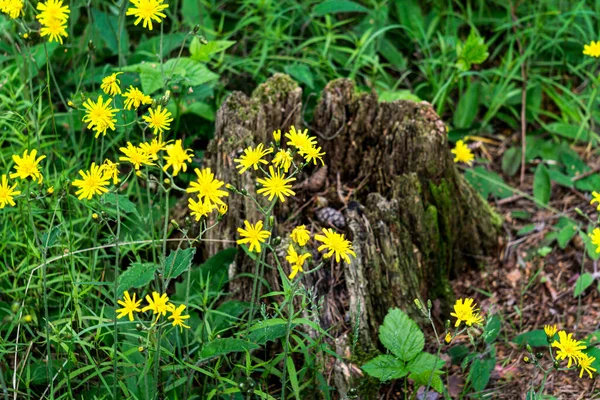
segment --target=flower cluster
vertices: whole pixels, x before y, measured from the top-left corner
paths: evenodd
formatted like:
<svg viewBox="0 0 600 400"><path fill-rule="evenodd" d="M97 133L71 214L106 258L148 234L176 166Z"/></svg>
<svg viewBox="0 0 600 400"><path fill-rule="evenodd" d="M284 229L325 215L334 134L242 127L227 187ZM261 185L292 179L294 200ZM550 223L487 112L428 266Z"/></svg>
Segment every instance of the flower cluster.
<svg viewBox="0 0 600 400"><path fill-rule="evenodd" d="M185 310L186 306L182 304L177 306L169 302L169 298L166 293L160 294L157 292L152 292L152 296L146 295L147 304L144 308L140 308L142 300L136 300L136 293L132 298L127 290L123 295L123 299L116 302L124 308L116 310L118 319L128 315L130 321L134 321L134 313L152 311L152 314L156 316L156 320L152 323L156 324L161 316L166 316L167 312L170 313L166 320L172 320L172 326L179 326L181 331L185 328L190 328L190 326L184 324L185 320L191 317L188 315L182 315L183 311Z"/></svg>
<svg viewBox="0 0 600 400"><path fill-rule="evenodd" d="M305 166L311 163L315 165L324 164L322 157L326 154L317 145L317 138L309 135L307 130L301 131L292 126L284 136L288 140L284 149L281 145L281 131L273 132L273 146L267 147L261 143L256 146L244 149L243 154L235 161L240 174L255 171L261 173L263 177L256 177L258 187L257 194L265 196L273 208L276 201L285 202L288 197L295 195L292 184L296 179L295 175ZM322 244L317 249L324 252L323 258L327 259L335 256L336 263L343 259L347 264L351 262L350 255L356 257L351 242L345 239L344 235L337 233L331 228L322 228L322 234L314 235L314 239ZM291 242L287 249L286 259L289 263L291 270L288 278L292 279L300 272L304 271L304 266L311 254L302 250L310 240L311 234L303 224L294 228L290 235ZM263 229L265 225L264 221L251 222L246 220L243 227L237 228L241 238L236 243L247 245L250 252L260 253L263 249L262 245L271 237L271 231ZM301 162L295 162L295 156L301 156ZM273 155L270 161L266 158L269 154Z"/></svg>
<svg viewBox="0 0 600 400"><path fill-rule="evenodd" d="M48 36L49 42L59 42L63 45L63 37L68 37L68 34L66 30L70 11L68 6L63 4L63 0L48 0L45 2L39 2L35 8L40 12L36 17L39 21L41 25L40 35L43 37Z"/></svg>
<svg viewBox="0 0 600 400"><path fill-rule="evenodd" d="M119 182L118 174L119 175L118 164L106 159L102 165L97 165L93 162L88 171L79 170L81 178L73 181L72 185L80 189L75 192L79 200L85 199L90 200L95 195L101 195L107 192L111 179L114 185Z"/></svg>
<svg viewBox="0 0 600 400"><path fill-rule="evenodd" d="M573 338L573 333L568 333L562 329L558 333L558 340L554 340L551 344L551 347L558 349L556 355L556 361L568 360L567 369L574 365L581 367L579 377L582 378L584 373L588 374L590 378L593 378L593 372L596 372L596 368L592 367L595 357L589 356L584 351L588 348L584 343ZM557 333L557 327L546 325L544 328L549 344Z"/></svg>
<svg viewBox="0 0 600 400"><path fill-rule="evenodd" d="M37 157L37 150L34 149L29 152L29 150L25 150L22 156L17 155L13 155L12 158L15 163L14 168L14 172L10 174L10 179L14 179L27 180L28 178L38 183L42 183L43 179L43 176L39 168L39 164L45 157L45 155ZM0 181L0 210L8 205L15 206L14 197L20 195L20 191L16 190L17 185L16 183L11 185L8 180L6 174L3 174Z"/></svg>
<svg viewBox="0 0 600 400"><path fill-rule="evenodd" d="M449 314L457 319L456 320L455 327L459 327L462 321L468 326L476 325L480 325L483 321L483 317L480 316L479 311L476 304L472 298L465 299L458 299L454 306L454 312Z"/></svg>

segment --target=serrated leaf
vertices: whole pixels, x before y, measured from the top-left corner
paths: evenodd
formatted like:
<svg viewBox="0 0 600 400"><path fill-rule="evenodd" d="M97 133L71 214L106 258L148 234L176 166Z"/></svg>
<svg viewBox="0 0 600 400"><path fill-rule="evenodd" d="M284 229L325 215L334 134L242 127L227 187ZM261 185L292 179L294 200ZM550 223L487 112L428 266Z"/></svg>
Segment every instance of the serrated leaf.
<svg viewBox="0 0 600 400"><path fill-rule="evenodd" d="M573 295L574 297L578 297L579 296L593 283L594 279L593 275L589 273L585 273L581 275L580 275L577 280L575 284Z"/></svg>
<svg viewBox="0 0 600 400"><path fill-rule="evenodd" d="M317 16L321 16L331 14L346 12L359 12L364 13L369 12L369 9L353 1L345 0L327 0L317 5L313 8L313 15Z"/></svg>
<svg viewBox="0 0 600 400"><path fill-rule="evenodd" d="M140 288L144 287L154 279L154 275L157 269L157 265L150 263L132 263L128 269L119 276L119 282L117 291L120 295L126 290L133 288Z"/></svg>
<svg viewBox="0 0 600 400"><path fill-rule="evenodd" d="M495 314L488 318L487 323L484 330L484 339L487 344L491 343L495 341L499 334L501 329L501 324L500 317L496 314Z"/></svg>
<svg viewBox="0 0 600 400"><path fill-rule="evenodd" d="M259 348L259 346L249 341L233 338L218 338L204 345L200 354L201 358L209 358L236 352L240 352L253 350Z"/></svg>
<svg viewBox="0 0 600 400"><path fill-rule="evenodd" d="M407 370L411 373L418 374L425 372L439 370L444 366L445 362L441 359L432 354L425 352L420 352L414 359L409 362L407 366Z"/></svg>
<svg viewBox="0 0 600 400"><path fill-rule="evenodd" d="M543 347L547 346L547 336L544 330L534 330L520 334L513 339L512 342L519 345L524 345L528 344L533 347Z"/></svg>
<svg viewBox="0 0 600 400"><path fill-rule="evenodd" d="M389 381L389 380L402 378L408 374L405 363L393 356L389 355L381 355L376 357L361 367L362 370L368 374L382 381Z"/></svg>
<svg viewBox="0 0 600 400"><path fill-rule="evenodd" d="M389 311L379 329L379 338L383 345L395 355L403 361L410 361L424 349L424 335L416 323L401 310L394 308Z"/></svg>
<svg viewBox="0 0 600 400"><path fill-rule="evenodd" d="M429 384L432 389L439 393L443 393L443 383L439 375L431 371L424 371L420 373L411 373L408 378L414 381L415 385L415 389L421 387L425 387Z"/></svg>
<svg viewBox="0 0 600 400"><path fill-rule="evenodd" d="M534 176L533 189L533 193L536 200L545 205L548 204L550 198L551 192L551 184L550 177L546 168L543 164L539 164L535 172Z"/></svg>
<svg viewBox="0 0 600 400"><path fill-rule="evenodd" d="M457 43L457 67L463 71L467 71L471 69L472 64L481 64L489 57L488 48L483 39L474 29L472 29L466 41L462 43Z"/></svg>
<svg viewBox="0 0 600 400"><path fill-rule="evenodd" d="M191 263L193 258L195 254L196 248L188 248L181 250L183 249L172 250L168 257L166 258L165 263L165 277L168 279L173 279L178 277L182 273L191 267Z"/></svg>

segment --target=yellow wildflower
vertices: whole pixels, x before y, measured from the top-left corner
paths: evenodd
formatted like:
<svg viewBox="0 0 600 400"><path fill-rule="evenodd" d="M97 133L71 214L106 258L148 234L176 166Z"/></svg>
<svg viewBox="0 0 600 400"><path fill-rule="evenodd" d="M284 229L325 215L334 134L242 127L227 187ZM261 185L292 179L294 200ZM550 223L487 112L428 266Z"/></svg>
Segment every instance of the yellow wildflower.
<svg viewBox="0 0 600 400"><path fill-rule="evenodd" d="M318 252L323 250L328 251L324 256L325 259L332 257L335 253L336 262L340 262L342 258L348 265L351 261L349 255L356 256L350 241L346 240L344 235L336 233L330 228L323 228L322 231L324 235L315 234L315 239L323 243L322 245L318 247Z"/></svg>
<svg viewBox="0 0 600 400"><path fill-rule="evenodd" d="M68 37L68 34L66 30L67 27L66 22L56 19L51 19L42 25L40 31L40 37L48 36L48 42L58 42L63 45L63 37Z"/></svg>
<svg viewBox="0 0 600 400"><path fill-rule="evenodd" d="M448 332L445 337L445 341L448 345L452 340L452 336L450 332Z"/></svg>
<svg viewBox="0 0 600 400"><path fill-rule="evenodd" d="M483 320L478 313L479 309L476 308L476 304L472 298L465 299L458 299L454 306L454 312L450 314L450 315L458 319L455 324L455 328L459 326L461 322L465 322L467 326L471 326L474 324L480 324Z"/></svg>
<svg viewBox="0 0 600 400"><path fill-rule="evenodd" d="M312 137L308 135L308 130L306 129L303 131L297 131L294 126L291 126L289 132L285 134L285 137L289 139L287 143L288 146L292 146L296 148L300 154L304 154L305 151L317 144L316 138Z"/></svg>
<svg viewBox="0 0 600 400"><path fill-rule="evenodd" d="M100 94L96 103L89 99L82 105L87 109L86 114L83 119L83 122L88 123L87 129L93 129L96 133L95 137L97 138L101 132L104 136L108 128L114 131L116 120L113 115L119 111L110 107L110 98L105 102Z"/></svg>
<svg viewBox="0 0 600 400"><path fill-rule="evenodd" d="M277 131L273 131L273 138L276 144L279 144L281 139L281 130L275 130Z"/></svg>
<svg viewBox="0 0 600 400"><path fill-rule="evenodd" d="M49 21L56 20L65 23L68 19L70 11L68 5L63 6L63 0L48 0L45 2L38 2L35 8L41 12L35 17L41 22L39 23L47 25Z"/></svg>
<svg viewBox="0 0 600 400"><path fill-rule="evenodd" d="M185 328L189 328L191 327L184 324L184 320L188 319L191 317L188 315L181 315L184 310L185 310L186 306L182 304L177 307L173 307L171 310L171 316L168 317L168 319L173 319L172 326L179 326L181 331Z"/></svg>
<svg viewBox="0 0 600 400"><path fill-rule="evenodd" d="M3 173L0 186L0 209L4 208L7 204L11 206L15 206L15 201L14 203L13 197L22 193L14 189L18 186L16 184L9 186L7 178Z"/></svg>
<svg viewBox="0 0 600 400"><path fill-rule="evenodd" d="M458 140L456 144L455 148L450 151L455 155L454 162L463 162L471 166L474 159L474 155L466 144L462 140Z"/></svg>
<svg viewBox="0 0 600 400"><path fill-rule="evenodd" d="M17 178L24 179L30 177L40 183L43 181L43 176L39 169L39 163L47 156L43 155L36 159L37 150L33 149L28 156L28 150L25 150L22 157L17 155L13 155L12 157L16 165L14 166L15 172L10 174L10 178L13 179Z"/></svg>
<svg viewBox="0 0 600 400"><path fill-rule="evenodd" d="M153 138L153 139L150 143L146 142L140 144L139 147L142 151L146 152L150 157L151 159L156 160L158 159L158 153L166 149L168 142L162 142L162 134L159 134L158 137Z"/></svg>
<svg viewBox="0 0 600 400"><path fill-rule="evenodd" d="M290 280L294 279L298 272L303 272L303 266L307 258L311 257L311 253L305 253L300 255L296 252L292 244L290 244L287 250L286 260L290 263L291 267L291 272L289 276Z"/></svg>
<svg viewBox="0 0 600 400"><path fill-rule="evenodd" d="M237 240L237 244L249 244L249 251L254 251L260 254L261 248L261 243L264 243L271 234L271 232L264 230L262 230L263 226L263 221L258 221L254 226L246 220L244 222L246 229L240 228L236 229L242 238Z"/></svg>
<svg viewBox="0 0 600 400"><path fill-rule="evenodd" d="M136 301L136 296L135 292L131 298L127 290L124 293L124 300L117 300L117 303L124 307L115 311L121 313L116 317L119 319L127 315L130 321L134 321L133 312L139 312L142 310L138 307L141 305L142 300L140 299Z"/></svg>
<svg viewBox="0 0 600 400"><path fill-rule="evenodd" d="M101 89L109 96L114 96L121 93L120 85L120 81L117 76L123 73L122 72L118 72L110 75L102 79Z"/></svg>
<svg viewBox="0 0 600 400"><path fill-rule="evenodd" d="M22 15L23 15L24 1L22 0L5 0L4 2L0 1L0 11L1 11L8 15L11 19L15 19Z"/></svg>
<svg viewBox="0 0 600 400"><path fill-rule="evenodd" d="M112 179L114 184L116 185L119 181L118 174L119 176L119 171L118 169L119 163L115 163L108 159L105 159L104 163L101 166L101 170L103 174L104 178L109 180Z"/></svg>
<svg viewBox="0 0 600 400"><path fill-rule="evenodd" d="M192 155L187 153L192 151L189 149L184 149L182 146L182 140L177 140L174 144L167 145L165 149L167 154L164 157L164 159L167 163L164 165L163 170L166 171L170 166L173 170L172 175L176 177L181 169L183 172L187 171L187 163L190 163L192 160Z"/></svg>
<svg viewBox="0 0 600 400"><path fill-rule="evenodd" d="M143 23L143 27L152 30L153 28L153 20L158 23L162 22L161 18L166 18L166 15L162 11L170 6L167 4L163 4L163 0L131 0L131 3L134 7L128 9L126 13L127 16L132 15L137 18L133 24L137 26L141 20Z"/></svg>
<svg viewBox="0 0 600 400"><path fill-rule="evenodd" d="M314 163L314 165L317 165L317 160L321 162L323 166L324 164L322 157L326 153L324 152L319 152L321 151L321 147L311 146L310 147L306 147L301 153L307 163L311 163L311 159Z"/></svg>
<svg viewBox="0 0 600 400"><path fill-rule="evenodd" d="M127 144L127 148L123 147L120 148L120 151L125 154L125 158L124 156L119 157L119 160L129 162L134 165L135 169L138 170L143 165L155 165L152 163L152 159L148 153L137 147L128 142Z"/></svg>
<svg viewBox="0 0 600 400"><path fill-rule="evenodd" d="M544 330L548 338L553 338L557 331L557 326L555 325L545 325L544 328Z"/></svg>
<svg viewBox="0 0 600 400"><path fill-rule="evenodd" d="M306 245L306 244L310 239L310 232L306 229L305 225L299 225L293 229L290 235L291 239L295 242L302 246Z"/></svg>
<svg viewBox="0 0 600 400"><path fill-rule="evenodd" d="M290 154L289 150L284 150L282 149L277 152L272 161L273 164L279 168L283 169L284 173L288 173L293 161L292 155Z"/></svg>
<svg viewBox="0 0 600 400"><path fill-rule="evenodd" d="M594 228L592 232L593 233L588 234L588 235L591 240L592 244L596 245L596 253L600 253L600 228Z"/></svg>
<svg viewBox="0 0 600 400"><path fill-rule="evenodd" d="M255 148L249 147L244 150L244 154L238 159L233 160L239 164L235 167L240 169L239 173L242 174L248 169L252 167L257 171L259 164L268 164L267 161L262 159L265 155L270 154L273 150L272 148L264 149L264 145L261 143Z"/></svg>
<svg viewBox="0 0 600 400"><path fill-rule="evenodd" d="M590 205L594 205L594 203L598 203L597 210L600 211L600 193L593 191L592 194L593 197L591 201L590 200Z"/></svg>
<svg viewBox="0 0 600 400"><path fill-rule="evenodd" d="M157 318L161 316L165 316L167 311L171 310L173 305L169 304L169 299L166 293L160 294L154 291L152 294L152 298L147 294L145 298L148 304L147 306L142 309L142 313L150 310L154 313L152 314L157 314Z"/></svg>
<svg viewBox="0 0 600 400"><path fill-rule="evenodd" d="M586 354L583 354L579 359L579 365L581 369L579 376L581 379L583 376L583 372L587 372L591 380L593 377L593 372L595 372L598 370L596 368L592 367L593 362L597 359L593 356L591 357Z"/></svg>
<svg viewBox="0 0 600 400"><path fill-rule="evenodd" d="M205 200L205 201L199 200L201 201L196 201L190 197L188 200L188 206L191 212L191 215L195 217L196 221L200 221L201 218L209 215L216 206Z"/></svg>
<svg viewBox="0 0 600 400"><path fill-rule="evenodd" d="M229 197L229 192L220 189L225 183L215 178L214 174L209 167L201 170L197 168L194 170L198 178L197 181L190 182L190 186L186 190L187 193L193 193L198 192L199 199L203 199L211 203L223 205L224 203L221 199L221 197Z"/></svg>
<svg viewBox="0 0 600 400"><path fill-rule="evenodd" d="M137 88L130 86L127 91L123 94L124 100L124 105L127 110L136 109L140 107L143 103L145 105L152 104L152 99L149 95L144 95L142 91Z"/></svg>
<svg viewBox="0 0 600 400"><path fill-rule="evenodd" d="M285 178L282 174L280 170L275 171L273 167L269 165L269 170L270 176L264 179L258 178L256 183L262 184L263 188L257 190L257 194L262 194L266 197L268 196L269 202L276 196L283 202L285 202L285 197L294 196L295 192L291 190L292 186L291 182L295 181L295 178Z"/></svg>
<svg viewBox="0 0 600 400"><path fill-rule="evenodd" d="M102 167L92 163L89 171L80 170L79 173L83 179L78 179L73 181L72 185L80 189L75 193L78 197L79 200L85 199L90 200L95 194L101 195L109 191L106 187L110 184L108 178L103 173Z"/></svg>
<svg viewBox="0 0 600 400"><path fill-rule="evenodd" d="M600 57L600 41L593 41L588 45L584 45L584 47L583 54L586 55L597 58Z"/></svg>
<svg viewBox="0 0 600 400"><path fill-rule="evenodd" d="M581 351L586 349L586 346L580 341L575 340L572 333L568 334L564 331L558 331L559 340L553 342L551 346L560 349L557 351L556 358L557 360L561 360L568 359L568 363L567 368L570 368L573 361L576 365L578 362L585 354Z"/></svg>
<svg viewBox="0 0 600 400"><path fill-rule="evenodd" d="M156 109L150 108L148 111L150 115L148 116L144 115L142 118L147 122L149 127L152 129L154 134L163 133L164 130L170 130L170 124L173 120L172 115L167 109L163 109L161 105L158 105Z"/></svg>

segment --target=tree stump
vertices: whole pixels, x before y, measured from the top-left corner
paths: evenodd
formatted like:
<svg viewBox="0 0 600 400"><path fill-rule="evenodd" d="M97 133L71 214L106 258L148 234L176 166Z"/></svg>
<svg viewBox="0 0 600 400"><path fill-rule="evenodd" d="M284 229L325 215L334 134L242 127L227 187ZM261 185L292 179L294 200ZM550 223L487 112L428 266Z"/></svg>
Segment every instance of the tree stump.
<svg viewBox="0 0 600 400"><path fill-rule="evenodd" d="M357 256L349 265L332 262L317 272L303 277L305 286L313 288L317 296L324 296L321 324L335 335L351 332L357 322L361 347L377 344L377 330L390 307L399 307L414 315L414 299L440 299L446 307L454 300L449 279L467 268L481 264L496 248L500 219L480 196L465 181L455 166L449 151L445 126L429 104L407 101L379 102L375 93L359 93L351 80L341 79L330 82L324 90L315 109L312 123L306 126L327 153L324 158L327 168L316 168L304 172L298 178L295 197L289 199L275 210L277 232L284 238L297 224L304 224L315 233L332 224L353 242ZM288 75L276 74L248 97L240 92L232 92L217 113L215 137L206 151L206 165L216 171L219 178L255 194L255 179L249 174L239 175L233 161L246 146L270 142L275 129L287 131L291 125L302 128L302 90ZM229 212L217 229L208 232L209 239L237 238L236 229L245 218L256 222L260 217L251 201L240 196L229 196ZM240 251L230 270L230 289L236 296L248 299L251 292L251 278L234 278L241 273L253 273L254 264ZM277 271L267 271L265 278L275 291L279 285ZM209 255L231 245L210 240L207 245ZM320 258L315 250L313 259Z"/></svg>

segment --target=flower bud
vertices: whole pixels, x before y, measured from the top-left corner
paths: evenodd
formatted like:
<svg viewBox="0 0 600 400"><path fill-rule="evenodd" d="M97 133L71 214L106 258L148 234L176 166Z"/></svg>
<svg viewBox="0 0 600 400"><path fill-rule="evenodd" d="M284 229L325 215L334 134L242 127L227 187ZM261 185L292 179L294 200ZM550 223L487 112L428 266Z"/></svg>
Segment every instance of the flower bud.
<svg viewBox="0 0 600 400"><path fill-rule="evenodd" d="M90 41L89 39L88 44L88 49L91 53L92 52L95 50L95 47L91 39Z"/></svg>
<svg viewBox="0 0 600 400"><path fill-rule="evenodd" d="M201 26L197 24L197 25L194 26L193 30L193 34L197 34L198 30L199 32L200 27Z"/></svg>
<svg viewBox="0 0 600 400"><path fill-rule="evenodd" d="M75 104L70 100L67 102L67 106L73 109L76 109L77 108Z"/></svg>
<svg viewBox="0 0 600 400"><path fill-rule="evenodd" d="M277 246L281 243L282 239L280 236L278 236L272 239L272 244L275 246Z"/></svg>
<svg viewBox="0 0 600 400"><path fill-rule="evenodd" d="M175 219L173 219L170 221L172 225L175 229L179 229L180 227L178 223Z"/></svg>
<svg viewBox="0 0 600 400"><path fill-rule="evenodd" d="M226 214L228 210L228 206L225 204L224 204L220 206L218 210L219 215L222 216Z"/></svg>
<svg viewBox="0 0 600 400"><path fill-rule="evenodd" d="M99 215L96 213L94 213L93 212L92 217L94 220L98 220L99 219Z"/></svg>
<svg viewBox="0 0 600 400"><path fill-rule="evenodd" d="M32 322L33 319L31 315L26 315L22 317L24 322L28 323Z"/></svg>
<svg viewBox="0 0 600 400"><path fill-rule="evenodd" d="M16 314L19 311L20 307L20 303L16 302L13 302L11 306L11 311Z"/></svg>
<svg viewBox="0 0 600 400"><path fill-rule="evenodd" d="M268 226L270 227L274 226L275 220L274 216L271 215L268 220Z"/></svg>
<svg viewBox="0 0 600 400"><path fill-rule="evenodd" d="M163 184L170 185L171 183L171 182L169 178L165 178L163 182L165 183Z"/></svg>
<svg viewBox="0 0 600 400"><path fill-rule="evenodd" d="M529 353L533 353L533 351L530 345L528 344L526 345L526 349Z"/></svg>
<svg viewBox="0 0 600 400"><path fill-rule="evenodd" d="M192 221L190 217L188 216L187 218L186 216L184 220L185 226L189 228L192 225Z"/></svg>
<svg viewBox="0 0 600 400"><path fill-rule="evenodd" d="M51 195L54 193L54 188L55 187L51 186L47 189L47 193Z"/></svg>
<svg viewBox="0 0 600 400"><path fill-rule="evenodd" d="M277 145L279 146L281 138L281 130L277 130L273 132L273 138L276 144Z"/></svg>
<svg viewBox="0 0 600 400"><path fill-rule="evenodd" d="M432 303L430 299L428 299L427 302L427 306L429 310L432 308Z"/></svg>
<svg viewBox="0 0 600 400"><path fill-rule="evenodd" d="M523 362L527 364L531 363L531 361L529 357L528 356L524 356L523 358Z"/></svg>

